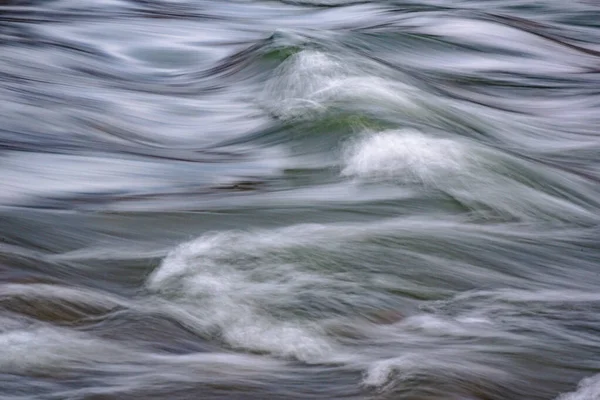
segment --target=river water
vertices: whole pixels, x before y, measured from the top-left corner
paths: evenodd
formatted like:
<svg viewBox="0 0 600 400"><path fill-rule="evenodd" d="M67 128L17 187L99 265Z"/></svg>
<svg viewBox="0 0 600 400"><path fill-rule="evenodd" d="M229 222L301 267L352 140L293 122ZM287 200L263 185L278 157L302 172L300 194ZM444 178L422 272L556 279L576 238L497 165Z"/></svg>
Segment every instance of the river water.
<svg viewBox="0 0 600 400"><path fill-rule="evenodd" d="M193 0L0 0L0 399L255 399L600 400L600 3L594 0L381 0L247 1Z"/></svg>

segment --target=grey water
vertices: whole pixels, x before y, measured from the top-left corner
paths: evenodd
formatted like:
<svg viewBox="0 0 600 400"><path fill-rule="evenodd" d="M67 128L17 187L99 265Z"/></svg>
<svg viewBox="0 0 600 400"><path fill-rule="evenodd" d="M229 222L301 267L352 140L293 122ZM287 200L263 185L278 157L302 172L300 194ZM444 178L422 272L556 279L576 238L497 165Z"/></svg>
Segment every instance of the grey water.
<svg viewBox="0 0 600 400"><path fill-rule="evenodd" d="M48 399L250 399L599 400L600 392L600 3L594 0L363 0L229 0L4 0L0 2L0 398L13 400Z"/></svg>

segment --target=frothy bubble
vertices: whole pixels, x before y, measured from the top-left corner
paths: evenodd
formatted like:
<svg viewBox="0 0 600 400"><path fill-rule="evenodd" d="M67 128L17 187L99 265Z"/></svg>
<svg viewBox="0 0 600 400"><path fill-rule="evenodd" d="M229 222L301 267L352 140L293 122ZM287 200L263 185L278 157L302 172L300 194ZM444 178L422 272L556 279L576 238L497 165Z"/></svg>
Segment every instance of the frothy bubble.
<svg viewBox="0 0 600 400"><path fill-rule="evenodd" d="M447 177L457 176L465 171L467 164L471 160L464 145L456 141L448 139L430 137L412 130L404 131L390 131L380 132L365 136L350 145L346 151L345 166L342 171L342 175L371 179L392 179L401 181L420 182L434 184L437 180Z"/></svg>
<svg viewBox="0 0 600 400"><path fill-rule="evenodd" d="M261 97L263 102L272 113L282 118L295 118L312 115L316 112L322 112L337 104L344 104L345 109L354 109L356 101L368 108L376 107L396 112L413 113L418 112L420 108L417 104L418 95L416 89L405 84L374 76L364 69L367 67L357 65L349 58L328 55L318 51L305 50L292 56L277 69L265 87Z"/></svg>
<svg viewBox="0 0 600 400"><path fill-rule="evenodd" d="M558 396L556 400L595 400L600 399L600 375L595 375L595 376L583 379L579 384L576 391L570 393L566 393Z"/></svg>
<svg viewBox="0 0 600 400"><path fill-rule="evenodd" d="M276 312L298 303L300 298L311 290L317 293L321 290L346 284L334 281L326 275L311 271L291 261L290 255L294 248L312 242L311 234L318 234L322 227L310 225L303 226L277 232L258 232L254 233L230 232L206 235L192 242L181 245L167 256L160 267L150 278L147 284L149 289L169 297L176 302L178 309L174 314L184 323L200 332L208 333L216 329L223 340L232 347L296 358L308 362L316 362L335 358L336 346L323 331L318 320L311 320L300 317L281 319Z"/></svg>

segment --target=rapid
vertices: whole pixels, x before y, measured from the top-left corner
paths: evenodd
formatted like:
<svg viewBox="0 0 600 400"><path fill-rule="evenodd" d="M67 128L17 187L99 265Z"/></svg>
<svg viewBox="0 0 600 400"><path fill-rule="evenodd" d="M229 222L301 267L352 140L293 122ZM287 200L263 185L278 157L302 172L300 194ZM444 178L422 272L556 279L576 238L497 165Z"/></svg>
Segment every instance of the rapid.
<svg viewBox="0 0 600 400"><path fill-rule="evenodd" d="M0 0L0 398L9 400L132 399L600 400L600 3L592 0L363 0L91 0Z"/></svg>

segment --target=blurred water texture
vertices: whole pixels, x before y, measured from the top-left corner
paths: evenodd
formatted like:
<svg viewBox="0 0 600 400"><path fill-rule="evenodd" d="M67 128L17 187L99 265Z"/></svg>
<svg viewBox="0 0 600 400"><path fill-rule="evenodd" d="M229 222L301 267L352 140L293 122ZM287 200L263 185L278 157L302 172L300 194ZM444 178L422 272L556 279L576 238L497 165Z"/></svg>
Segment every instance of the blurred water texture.
<svg viewBox="0 0 600 400"><path fill-rule="evenodd" d="M186 0L0 0L0 398L5 399L257 399L600 400L600 135L600 3L592 0L362 0L246 1Z"/></svg>

